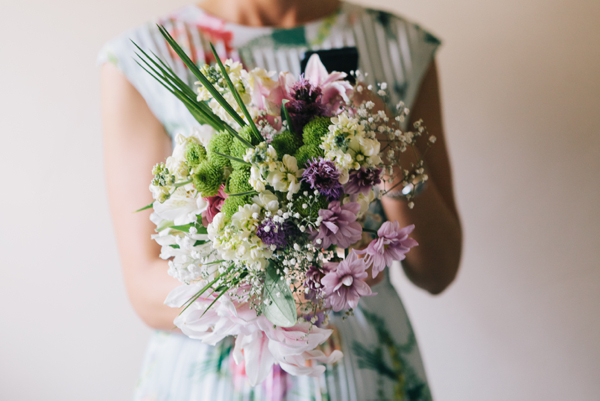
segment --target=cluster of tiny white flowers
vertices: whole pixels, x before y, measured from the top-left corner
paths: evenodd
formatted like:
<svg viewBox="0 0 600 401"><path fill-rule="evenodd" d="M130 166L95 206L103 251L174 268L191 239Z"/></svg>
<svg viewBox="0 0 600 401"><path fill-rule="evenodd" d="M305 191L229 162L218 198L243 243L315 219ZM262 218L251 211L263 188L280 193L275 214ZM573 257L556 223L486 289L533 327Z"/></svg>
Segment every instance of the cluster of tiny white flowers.
<svg viewBox="0 0 600 401"><path fill-rule="evenodd" d="M436 137L428 133L421 120L414 123L413 130L403 130L402 127L411 111L400 101L396 106L396 115L391 119L383 110L373 111L375 104L369 100L355 106L354 110L365 130L369 132L374 132L382 147L380 152L384 173L383 178L385 183L399 182L392 187L402 185L401 191L393 191L409 201L409 208L414 206L413 199L419 187L425 183L428 178L424 171L422 155L420 160L411 164L410 168L399 171L397 168L403 158L402 154L410 147L416 148L418 139L424 136L428 136L426 144L428 148L435 143ZM381 97L387 96L388 83L383 82L377 84L377 95ZM364 85L361 83L356 86L356 93L362 93ZM357 71L353 74L359 79L368 76ZM378 197L391 192L392 188L377 194ZM366 89L373 90L372 85L368 85ZM361 212L364 207L361 203Z"/></svg>
<svg viewBox="0 0 600 401"><path fill-rule="evenodd" d="M230 222L223 213L218 213L207 227L208 237L223 259L233 261L240 261L245 262L246 266L251 270L261 270L265 268L272 253L271 249L265 245L255 233L259 223L260 206L253 204L246 204L240 208L232 217Z"/></svg>
<svg viewBox="0 0 600 401"><path fill-rule="evenodd" d="M331 119L332 124L329 127L329 131L325 136L322 145L325 152L325 158L334 162L343 175L340 181L343 185L347 179L347 173L351 170L356 170L362 167L378 167L382 162L380 155L380 143L376 137L376 132L370 130L366 119L361 117L360 113L354 116L350 116L348 112L342 112L341 114ZM373 107L370 104L364 106L368 109Z"/></svg>
<svg viewBox="0 0 600 401"><path fill-rule="evenodd" d="M212 279L217 271L219 265L214 262L219 255L212 247L206 235L197 234L197 230L192 226L187 233L170 229L166 229L153 236L157 243L162 246L160 257L163 259L169 260L168 265L169 267L168 274L186 284L199 281L208 281Z"/></svg>

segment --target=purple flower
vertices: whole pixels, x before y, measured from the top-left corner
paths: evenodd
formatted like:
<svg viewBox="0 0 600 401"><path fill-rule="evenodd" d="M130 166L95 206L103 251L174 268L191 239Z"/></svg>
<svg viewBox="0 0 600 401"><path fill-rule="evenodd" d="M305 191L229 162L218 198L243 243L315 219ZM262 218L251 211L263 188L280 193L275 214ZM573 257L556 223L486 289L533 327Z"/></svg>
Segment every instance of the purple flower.
<svg viewBox="0 0 600 401"><path fill-rule="evenodd" d="M321 195L325 196L330 201L337 200L343 195L343 188L339 181L340 174L333 162L322 158L314 159L309 161L303 173L303 181L307 182L310 185L311 189L317 189Z"/></svg>
<svg viewBox="0 0 600 401"><path fill-rule="evenodd" d="M357 215L360 210L360 204L353 202L341 205L339 201L334 201L329 204L328 209L323 209L319 210L319 216L322 220L318 232L313 232L312 237L313 241L321 240L322 241L319 245L323 248L327 248L333 244L346 248L361 239L362 229L361 225L356 221Z"/></svg>
<svg viewBox="0 0 600 401"><path fill-rule="evenodd" d="M396 221L392 222L386 221L379 229L377 233L378 237L369 244L367 248L358 252L367 255L364 259L367 266L372 265L372 276L376 277L386 266L390 266L393 261L400 261L404 259L407 252L413 247L418 245L418 242L408 236L414 229L414 225L410 225L400 229L400 224Z"/></svg>
<svg viewBox="0 0 600 401"><path fill-rule="evenodd" d="M318 266L312 265L309 269L306 274L306 278L304 282L304 287L309 290L306 294L306 299L313 301L317 300L317 295L321 292L323 287L321 281L322 277L329 271L324 268Z"/></svg>
<svg viewBox="0 0 600 401"><path fill-rule="evenodd" d="M320 87L312 85L303 75L292 87L290 93L290 101L285 105L292 121L294 132L301 133L305 125L316 116L325 116L325 107L321 101L321 97L322 92Z"/></svg>
<svg viewBox="0 0 600 401"><path fill-rule="evenodd" d="M312 318L316 316L317 320L313 322L314 325L318 327L322 327L322 326L325 321L325 316L326 316L324 312L317 312L316 314L312 314L304 315L303 317L305 321L311 321L312 323Z"/></svg>
<svg viewBox="0 0 600 401"><path fill-rule="evenodd" d="M340 311L346 308L355 308L358 304L360 297L372 294L371 288L364 280L367 276L366 270L367 266L362 258L357 257L356 252L352 251L346 259L341 262L327 274L323 277L321 281L324 286L327 303L327 307L331 307L335 312Z"/></svg>
<svg viewBox="0 0 600 401"><path fill-rule="evenodd" d="M291 222L279 223L275 223L272 219L268 219L260 224L257 230L256 234L266 245L276 245L279 249L287 246L288 239L297 231Z"/></svg>
<svg viewBox="0 0 600 401"><path fill-rule="evenodd" d="M353 172L349 175L349 179L344 188L347 194L356 194L360 193L367 194L372 187L380 183L381 183L381 175L382 169L379 168L375 169L368 169L362 168L358 170Z"/></svg>

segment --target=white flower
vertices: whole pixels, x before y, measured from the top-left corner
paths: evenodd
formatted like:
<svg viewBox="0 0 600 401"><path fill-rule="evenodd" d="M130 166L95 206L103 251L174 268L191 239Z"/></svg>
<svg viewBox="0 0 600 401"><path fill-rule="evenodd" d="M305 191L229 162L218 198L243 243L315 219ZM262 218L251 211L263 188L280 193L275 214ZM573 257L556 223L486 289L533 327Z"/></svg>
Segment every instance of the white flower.
<svg viewBox="0 0 600 401"><path fill-rule="evenodd" d="M217 214L207 228L208 238L212 241L214 249L218 250L222 258L226 260L238 261L245 263L248 268L261 270L267 267L267 261L272 255L273 250L262 242L260 238L255 235L259 222L261 207L257 204L247 204L239 208L229 222L223 213Z"/></svg>
<svg viewBox="0 0 600 401"><path fill-rule="evenodd" d="M174 225L184 225L196 221L198 215L205 211L208 206L208 202L192 190L186 190L186 187L179 187L164 203L154 202L154 211L160 219L168 221L173 221Z"/></svg>
<svg viewBox="0 0 600 401"><path fill-rule="evenodd" d="M295 157L285 154L281 163L277 163L275 168L269 171L266 181L276 190L282 192L287 192L287 199L291 200L293 194L297 193L300 189L300 183L299 178L301 178L301 172L299 171Z"/></svg>
<svg viewBox="0 0 600 401"><path fill-rule="evenodd" d="M342 174L340 182L344 181L347 182L348 171L358 169L362 167L376 167L383 163L379 155L380 149L380 142L377 140L374 132L367 132L364 125L361 121L360 117L350 116L345 113L343 113L331 119L332 123L329 128L329 132L325 137L322 146L325 152L325 158L334 162Z"/></svg>
<svg viewBox="0 0 600 401"><path fill-rule="evenodd" d="M261 192L265 191L266 187L265 185L265 181L262 176L260 167L256 165L252 165L254 166L251 166L249 183L253 188L255 190L260 193Z"/></svg>
<svg viewBox="0 0 600 401"><path fill-rule="evenodd" d="M272 213L276 213L279 209L279 203L278 199L276 195L269 191L263 191L253 198L253 201L264 209Z"/></svg>
<svg viewBox="0 0 600 401"><path fill-rule="evenodd" d="M368 210L372 202L375 200L376 196L375 192L373 190L369 190L367 194L360 193L355 195L348 196L343 200L343 204L351 202L355 202L359 204L360 208L357 214L357 218L362 218Z"/></svg>

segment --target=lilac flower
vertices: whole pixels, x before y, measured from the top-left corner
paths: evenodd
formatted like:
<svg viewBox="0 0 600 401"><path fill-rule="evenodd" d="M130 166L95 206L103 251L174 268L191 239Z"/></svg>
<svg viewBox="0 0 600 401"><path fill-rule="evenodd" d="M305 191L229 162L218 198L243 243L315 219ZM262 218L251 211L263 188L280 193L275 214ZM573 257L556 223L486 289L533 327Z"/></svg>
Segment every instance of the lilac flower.
<svg viewBox="0 0 600 401"><path fill-rule="evenodd" d="M360 223L356 222L357 215L360 210L360 205L354 201L340 206L340 201L334 201L329 204L328 209L319 210L319 216L322 220L318 232L313 232L312 240L323 248L327 248L333 244L346 248L361 239L362 228ZM317 240L321 240L320 244Z"/></svg>
<svg viewBox="0 0 600 401"><path fill-rule="evenodd" d="M372 187L380 183L381 183L381 175L382 169L379 168L375 169L369 169L361 168L360 170L354 171L349 175L349 179L344 188L347 194L356 194L360 193L367 194Z"/></svg>
<svg viewBox="0 0 600 401"><path fill-rule="evenodd" d="M333 162L322 158L314 159L309 161L303 173L303 181L307 182L310 185L311 189L317 189L321 195L325 196L330 201L337 200L343 195L343 188L339 181L340 174Z"/></svg>
<svg viewBox="0 0 600 401"><path fill-rule="evenodd" d="M312 265L309 269L306 274L306 278L304 282L304 287L309 290L306 294L306 299L313 301L315 301L318 295L322 290L321 278L329 271L324 268L318 266Z"/></svg>
<svg viewBox="0 0 600 401"><path fill-rule="evenodd" d="M296 231L294 226L291 222L279 223L275 223L272 219L268 219L259 225L256 234L266 245L274 245L280 248L287 246L288 238L292 237Z"/></svg>
<svg viewBox="0 0 600 401"><path fill-rule="evenodd" d="M316 326L318 327L322 327L323 323L325 322L325 318L326 316L324 312L317 312L316 314L312 314L304 315L303 317L305 321L310 322ZM315 316L317 320L313 321L313 319Z"/></svg>
<svg viewBox="0 0 600 401"><path fill-rule="evenodd" d="M321 100L321 88L312 84L302 76L292 87L290 93L290 101L285 105L291 118L294 132L300 134L307 123L315 117L325 115L325 108Z"/></svg>
<svg viewBox="0 0 600 401"><path fill-rule="evenodd" d="M367 266L364 260L358 257L355 251L352 251L346 259L341 262L329 273L324 276L321 281L324 286L326 295L327 305L337 312L347 308L355 308L358 304L360 297L367 296L372 294L371 288L364 280L367 276L366 270Z"/></svg>
<svg viewBox="0 0 600 401"><path fill-rule="evenodd" d="M408 236L414 229L414 225L410 225L400 229L400 224L396 221L392 222L386 221L379 229L377 233L378 237L369 244L367 248L358 252L367 255L364 259L368 266L372 265L372 276L376 277L386 266L390 266L393 261L400 261L404 259L407 252L413 247L418 245L418 242Z"/></svg>

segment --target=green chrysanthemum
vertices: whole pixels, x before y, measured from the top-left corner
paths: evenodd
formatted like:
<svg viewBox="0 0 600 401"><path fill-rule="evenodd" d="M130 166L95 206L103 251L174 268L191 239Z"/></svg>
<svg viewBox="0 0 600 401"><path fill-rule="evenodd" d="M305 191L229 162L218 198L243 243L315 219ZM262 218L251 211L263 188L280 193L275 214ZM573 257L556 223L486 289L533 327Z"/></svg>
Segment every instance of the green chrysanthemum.
<svg viewBox="0 0 600 401"><path fill-rule="evenodd" d="M194 170L192 177L193 183L196 189L200 192L203 197L207 197L216 195L224 179L224 170L216 164L207 160L199 164Z"/></svg>
<svg viewBox="0 0 600 401"><path fill-rule="evenodd" d="M246 154L248 147L237 138L233 137L231 145L230 155L237 158L242 159ZM258 141L253 137L251 127L248 125L241 129L238 133L238 135L249 142L253 145L257 145ZM238 162L232 160L231 163L234 169L238 169L246 166L245 164Z"/></svg>
<svg viewBox="0 0 600 401"><path fill-rule="evenodd" d="M323 196L317 196L316 200L314 197L311 199L305 196L299 196L294 201L294 208L302 217L307 218L313 221L317 219L319 210L328 208L329 203ZM302 207L306 204L306 208Z"/></svg>
<svg viewBox="0 0 600 401"><path fill-rule="evenodd" d="M250 178L250 168L247 166L233 171L229 177L227 182L227 186L226 191L231 194L246 192L254 190L253 189L249 182Z"/></svg>
<svg viewBox="0 0 600 401"><path fill-rule="evenodd" d="M279 159L282 159L285 154L294 155L298 148L302 145L298 137L289 131L284 131L274 137L271 144L277 152Z"/></svg>
<svg viewBox="0 0 600 401"><path fill-rule="evenodd" d="M331 124L331 119L328 117L316 117L307 124L306 125L303 130L303 137L304 145L313 145L317 146L321 144L323 136L325 136L328 132L329 128L328 128Z"/></svg>
<svg viewBox="0 0 600 401"><path fill-rule="evenodd" d="M233 137L230 133L226 132L222 132L214 135L211 139L209 143L207 151L210 162L215 165L224 168L230 166L231 164L229 159L225 157L218 154L217 153L229 155Z"/></svg>
<svg viewBox="0 0 600 401"><path fill-rule="evenodd" d="M191 168L195 167L207 158L207 152L203 145L197 141L191 141L187 142L185 149L185 154L186 164Z"/></svg>
<svg viewBox="0 0 600 401"><path fill-rule="evenodd" d="M239 207L252 202L252 197L248 195L243 196L229 196L223 204L221 211L223 213L229 218L230 218L238 211Z"/></svg>
<svg viewBox="0 0 600 401"><path fill-rule="evenodd" d="M315 158L324 156L324 151L317 145L310 145L304 144L306 145L301 146L296 153L295 157L297 161L298 168L303 168L308 160Z"/></svg>

